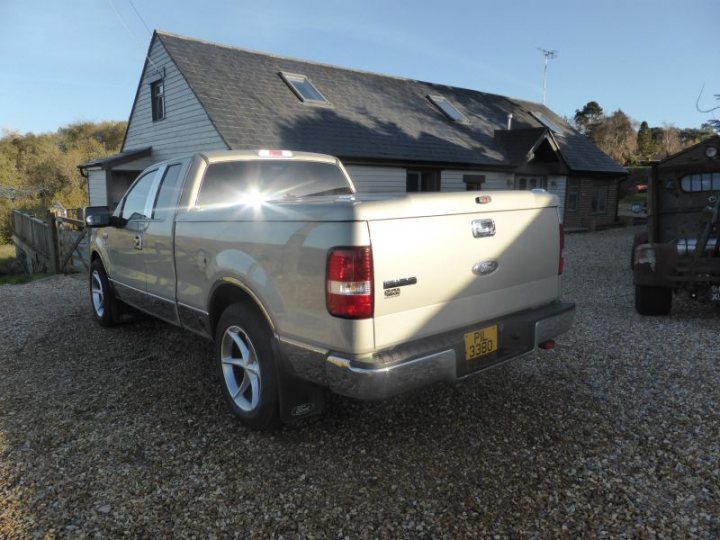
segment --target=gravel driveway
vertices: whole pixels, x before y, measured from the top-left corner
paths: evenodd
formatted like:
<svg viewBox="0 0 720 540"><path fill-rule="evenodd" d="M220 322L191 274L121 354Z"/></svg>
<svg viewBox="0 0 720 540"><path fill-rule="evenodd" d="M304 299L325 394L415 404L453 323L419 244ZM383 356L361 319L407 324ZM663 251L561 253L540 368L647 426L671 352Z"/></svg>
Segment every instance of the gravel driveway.
<svg viewBox="0 0 720 540"><path fill-rule="evenodd" d="M91 319L86 281L78 276L60 276L21 286L0 286L0 537L313 537L318 538L439 537L718 537L720 533L720 310L678 298L668 318L644 318L634 314L629 258L633 228L567 237L566 296L579 304L574 330L560 339L557 348L506 365L458 385L441 385L385 402L365 403L332 396L326 414L271 433L248 432L232 418L222 401L208 343L157 321L144 321L109 330L98 327Z"/></svg>

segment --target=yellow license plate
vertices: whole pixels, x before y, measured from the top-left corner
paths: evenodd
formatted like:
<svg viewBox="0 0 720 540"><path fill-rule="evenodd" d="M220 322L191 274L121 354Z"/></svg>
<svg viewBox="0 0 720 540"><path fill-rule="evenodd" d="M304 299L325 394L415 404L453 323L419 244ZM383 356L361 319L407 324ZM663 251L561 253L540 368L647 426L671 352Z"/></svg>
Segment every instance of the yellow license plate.
<svg viewBox="0 0 720 540"><path fill-rule="evenodd" d="M472 360L479 357L490 354L498 350L497 326L493 325L482 329L467 333L464 335L465 344L466 360Z"/></svg>

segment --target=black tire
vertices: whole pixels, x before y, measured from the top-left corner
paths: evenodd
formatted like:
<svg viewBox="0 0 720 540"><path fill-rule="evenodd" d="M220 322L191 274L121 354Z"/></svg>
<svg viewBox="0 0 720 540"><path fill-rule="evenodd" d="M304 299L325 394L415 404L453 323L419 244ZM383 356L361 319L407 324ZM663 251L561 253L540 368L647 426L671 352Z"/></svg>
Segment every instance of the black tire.
<svg viewBox="0 0 720 540"><path fill-rule="evenodd" d="M246 426L255 430L267 430L280 426L278 374L272 344L273 335L269 326L262 315L254 307L242 303L229 306L223 313L217 325L215 336L215 353L223 394L232 412Z"/></svg>
<svg viewBox="0 0 720 540"><path fill-rule="evenodd" d="M105 269L100 259L96 258L91 264L89 282L90 280L90 300L93 315L95 319L101 326L108 327L113 326L121 322L122 318L122 306L120 301L116 299L110 286Z"/></svg>
<svg viewBox="0 0 720 540"><path fill-rule="evenodd" d="M667 315L670 311L672 306L672 288L645 286L635 286L635 307L637 312L642 315L659 316Z"/></svg>

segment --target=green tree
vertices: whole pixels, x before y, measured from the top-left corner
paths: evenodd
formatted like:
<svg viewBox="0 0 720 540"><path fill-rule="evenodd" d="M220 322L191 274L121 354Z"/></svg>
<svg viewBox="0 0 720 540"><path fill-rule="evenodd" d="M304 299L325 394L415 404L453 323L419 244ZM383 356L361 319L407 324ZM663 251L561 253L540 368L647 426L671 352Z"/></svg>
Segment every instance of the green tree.
<svg viewBox="0 0 720 540"><path fill-rule="evenodd" d="M637 135L637 156L638 160L651 160L655 152L655 145L652 132L647 122L643 121L640 125Z"/></svg>
<svg viewBox="0 0 720 540"><path fill-rule="evenodd" d="M0 242L8 242L10 227L10 209L14 206L20 208L47 208L57 201L67 208L78 208L87 205L87 181L81 176L77 167L81 163L118 152L122 143L126 126L125 122L108 121L99 123L79 122L62 127L56 132L36 135L32 133L22 135L15 131L5 131L0 139Z"/></svg>
<svg viewBox="0 0 720 540"><path fill-rule="evenodd" d="M575 111L574 122L577 129L584 134L590 135L596 126L604 120L604 113L602 107L595 101L590 101L581 109Z"/></svg>

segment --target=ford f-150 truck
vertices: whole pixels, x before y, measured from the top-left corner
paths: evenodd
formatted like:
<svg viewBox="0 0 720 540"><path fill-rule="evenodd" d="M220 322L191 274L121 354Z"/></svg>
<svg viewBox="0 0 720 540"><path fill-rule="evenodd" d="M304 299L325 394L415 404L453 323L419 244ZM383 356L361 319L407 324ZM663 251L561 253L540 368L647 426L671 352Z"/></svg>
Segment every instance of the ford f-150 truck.
<svg viewBox="0 0 720 540"><path fill-rule="evenodd" d="M344 396L370 400L381 399L439 381L455 381L535 350L553 346L555 337L571 328L575 305L560 300L563 259L563 234L556 196L536 191L359 195L339 159L324 155L285 151L206 152L152 166L138 177L112 214L106 206L86 209L86 224L92 228L90 294L94 317L105 327L119 322L132 307L213 340L224 395L232 411L249 427L264 430L292 417L321 412L325 387Z"/></svg>

